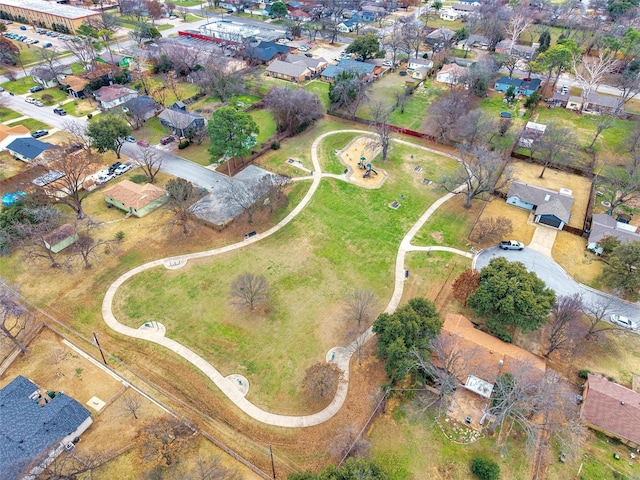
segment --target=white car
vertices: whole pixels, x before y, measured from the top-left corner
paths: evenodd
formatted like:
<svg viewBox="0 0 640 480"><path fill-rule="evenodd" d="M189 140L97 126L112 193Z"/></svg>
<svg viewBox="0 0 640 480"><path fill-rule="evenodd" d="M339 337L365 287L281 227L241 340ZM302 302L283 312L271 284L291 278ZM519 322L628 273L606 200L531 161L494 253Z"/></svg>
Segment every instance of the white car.
<svg viewBox="0 0 640 480"><path fill-rule="evenodd" d="M611 318L611 322L622 327L634 330L637 328L637 324L632 320L627 317L618 314L614 314L609 318Z"/></svg>
<svg viewBox="0 0 640 480"><path fill-rule="evenodd" d="M116 177L115 176L114 174L108 174L106 175L101 176L96 180L96 184L99 185L101 185L106 183Z"/></svg>
<svg viewBox="0 0 640 480"><path fill-rule="evenodd" d="M25 100L27 103L34 104L39 101L36 98L28 97Z"/></svg>
<svg viewBox="0 0 640 480"><path fill-rule="evenodd" d="M305 52L309 50L308 46L302 45L298 47L298 50L302 52Z"/></svg>
<svg viewBox="0 0 640 480"><path fill-rule="evenodd" d="M382 66L387 67L392 67L393 65L392 61L388 60L387 60L382 63Z"/></svg>
<svg viewBox="0 0 640 480"><path fill-rule="evenodd" d="M126 163L118 166L113 172L116 175L120 175L125 173L131 169L132 165L130 163Z"/></svg>

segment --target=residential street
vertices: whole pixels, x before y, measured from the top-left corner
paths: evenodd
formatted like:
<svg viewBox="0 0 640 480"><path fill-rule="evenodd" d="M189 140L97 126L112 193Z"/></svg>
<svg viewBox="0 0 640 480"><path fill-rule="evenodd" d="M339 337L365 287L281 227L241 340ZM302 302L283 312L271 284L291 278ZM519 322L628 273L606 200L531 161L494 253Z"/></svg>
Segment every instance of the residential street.
<svg viewBox="0 0 640 480"><path fill-rule="evenodd" d="M599 301L602 305L610 302L607 317L614 313L621 314L630 318L637 322L640 321L640 306L598 291L577 282L572 278L552 259L527 248L521 251L503 250L497 247L493 247L482 251L474 258L473 267L480 270L489 263L491 259L501 255L510 261L518 261L523 263L529 271L535 272L558 296L565 295L581 294L585 304L594 304Z"/></svg>

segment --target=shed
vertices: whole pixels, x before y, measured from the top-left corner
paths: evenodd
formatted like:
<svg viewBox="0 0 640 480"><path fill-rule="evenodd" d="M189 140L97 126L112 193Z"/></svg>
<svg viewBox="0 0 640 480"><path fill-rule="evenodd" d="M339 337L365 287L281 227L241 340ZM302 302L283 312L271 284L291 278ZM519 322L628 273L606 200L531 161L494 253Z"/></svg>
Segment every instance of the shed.
<svg viewBox="0 0 640 480"><path fill-rule="evenodd" d="M78 235L75 227L71 224L64 224L50 233L44 238L44 242L47 249L54 253L58 253L78 240Z"/></svg>

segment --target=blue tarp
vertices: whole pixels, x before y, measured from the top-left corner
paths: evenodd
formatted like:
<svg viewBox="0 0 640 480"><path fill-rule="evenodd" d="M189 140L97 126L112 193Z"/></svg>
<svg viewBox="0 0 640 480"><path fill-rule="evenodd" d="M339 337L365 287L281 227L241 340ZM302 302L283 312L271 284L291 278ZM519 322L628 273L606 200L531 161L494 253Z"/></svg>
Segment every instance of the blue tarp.
<svg viewBox="0 0 640 480"><path fill-rule="evenodd" d="M3 206L10 206L14 204L20 200L26 197L26 193L23 191L17 191L15 192L7 193L3 195L1 201Z"/></svg>

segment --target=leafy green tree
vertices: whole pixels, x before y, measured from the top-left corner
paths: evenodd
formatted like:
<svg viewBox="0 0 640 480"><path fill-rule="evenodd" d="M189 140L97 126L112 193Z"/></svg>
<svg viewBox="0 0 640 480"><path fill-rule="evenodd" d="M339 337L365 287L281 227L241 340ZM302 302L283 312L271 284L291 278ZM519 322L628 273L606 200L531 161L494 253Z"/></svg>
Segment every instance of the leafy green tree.
<svg viewBox="0 0 640 480"><path fill-rule="evenodd" d="M101 153L108 151L112 151L116 153L117 158L120 159L120 153L125 137L131 135L132 129L128 122L122 116L111 113L105 113L91 120L88 125L86 134L91 140L91 146Z"/></svg>
<svg viewBox="0 0 640 480"><path fill-rule="evenodd" d="M402 380L408 373L413 363L409 356L411 350L428 350L430 341L439 334L442 323L433 303L423 298L413 298L405 305L399 308L392 314L381 313L373 324L373 331L377 334L378 342L378 357L386 359L385 370L389 378L393 383Z"/></svg>
<svg viewBox="0 0 640 480"><path fill-rule="evenodd" d="M471 466L471 471L478 479L483 480L499 480L500 476L500 468L498 464L491 460L479 457L475 457L472 461Z"/></svg>
<svg viewBox="0 0 640 480"><path fill-rule="evenodd" d="M269 13L272 17L278 18L282 18L286 16L288 14L288 10L285 4L286 3L280 2L279 1L273 3L270 8Z"/></svg>
<svg viewBox="0 0 640 480"><path fill-rule="evenodd" d="M222 107L215 111L212 116L207 125L211 143L209 150L212 157L210 161L215 162L221 157L225 156L231 158L236 158L245 155L250 152L253 145L252 140L252 134L257 134L260 130L249 114L239 111L232 107Z"/></svg>
<svg viewBox="0 0 640 480"><path fill-rule="evenodd" d="M550 87L551 76L555 74L555 78L552 85L555 86L560 75L571 68L572 60L575 53L579 52L579 49L574 41L570 39L558 40L558 44L552 46L547 50L539 55L537 59L531 63L534 70L547 71L547 78L545 84L546 88Z"/></svg>
<svg viewBox="0 0 640 480"><path fill-rule="evenodd" d="M331 102L331 108L344 108L352 115L354 115L360 103L366 98L367 84L356 72L346 70L339 73L333 82L329 85L329 98Z"/></svg>
<svg viewBox="0 0 640 480"><path fill-rule="evenodd" d="M487 325L491 332L504 340L510 340L508 328L518 328L525 332L535 330L544 324L551 309L556 300L556 296L535 273L527 271L526 267L520 262L510 262L503 257L498 257L491 260L489 264L480 271L480 287L468 298L468 304L476 314L487 318Z"/></svg>
<svg viewBox="0 0 640 480"><path fill-rule="evenodd" d="M375 57L376 53L380 50L380 45L378 37L374 34L367 34L356 38L346 49L346 53L352 53L363 56L363 60Z"/></svg>
<svg viewBox="0 0 640 480"><path fill-rule="evenodd" d="M538 49L538 53L544 53L550 47L551 37L550 33L548 29L546 29L541 32L539 39L539 43L540 45Z"/></svg>
<svg viewBox="0 0 640 480"><path fill-rule="evenodd" d="M636 241L616 246L611 252L608 257L608 264L606 264L602 277L611 288L616 289L620 289L634 298L638 297L638 291L640 288L640 241Z"/></svg>

